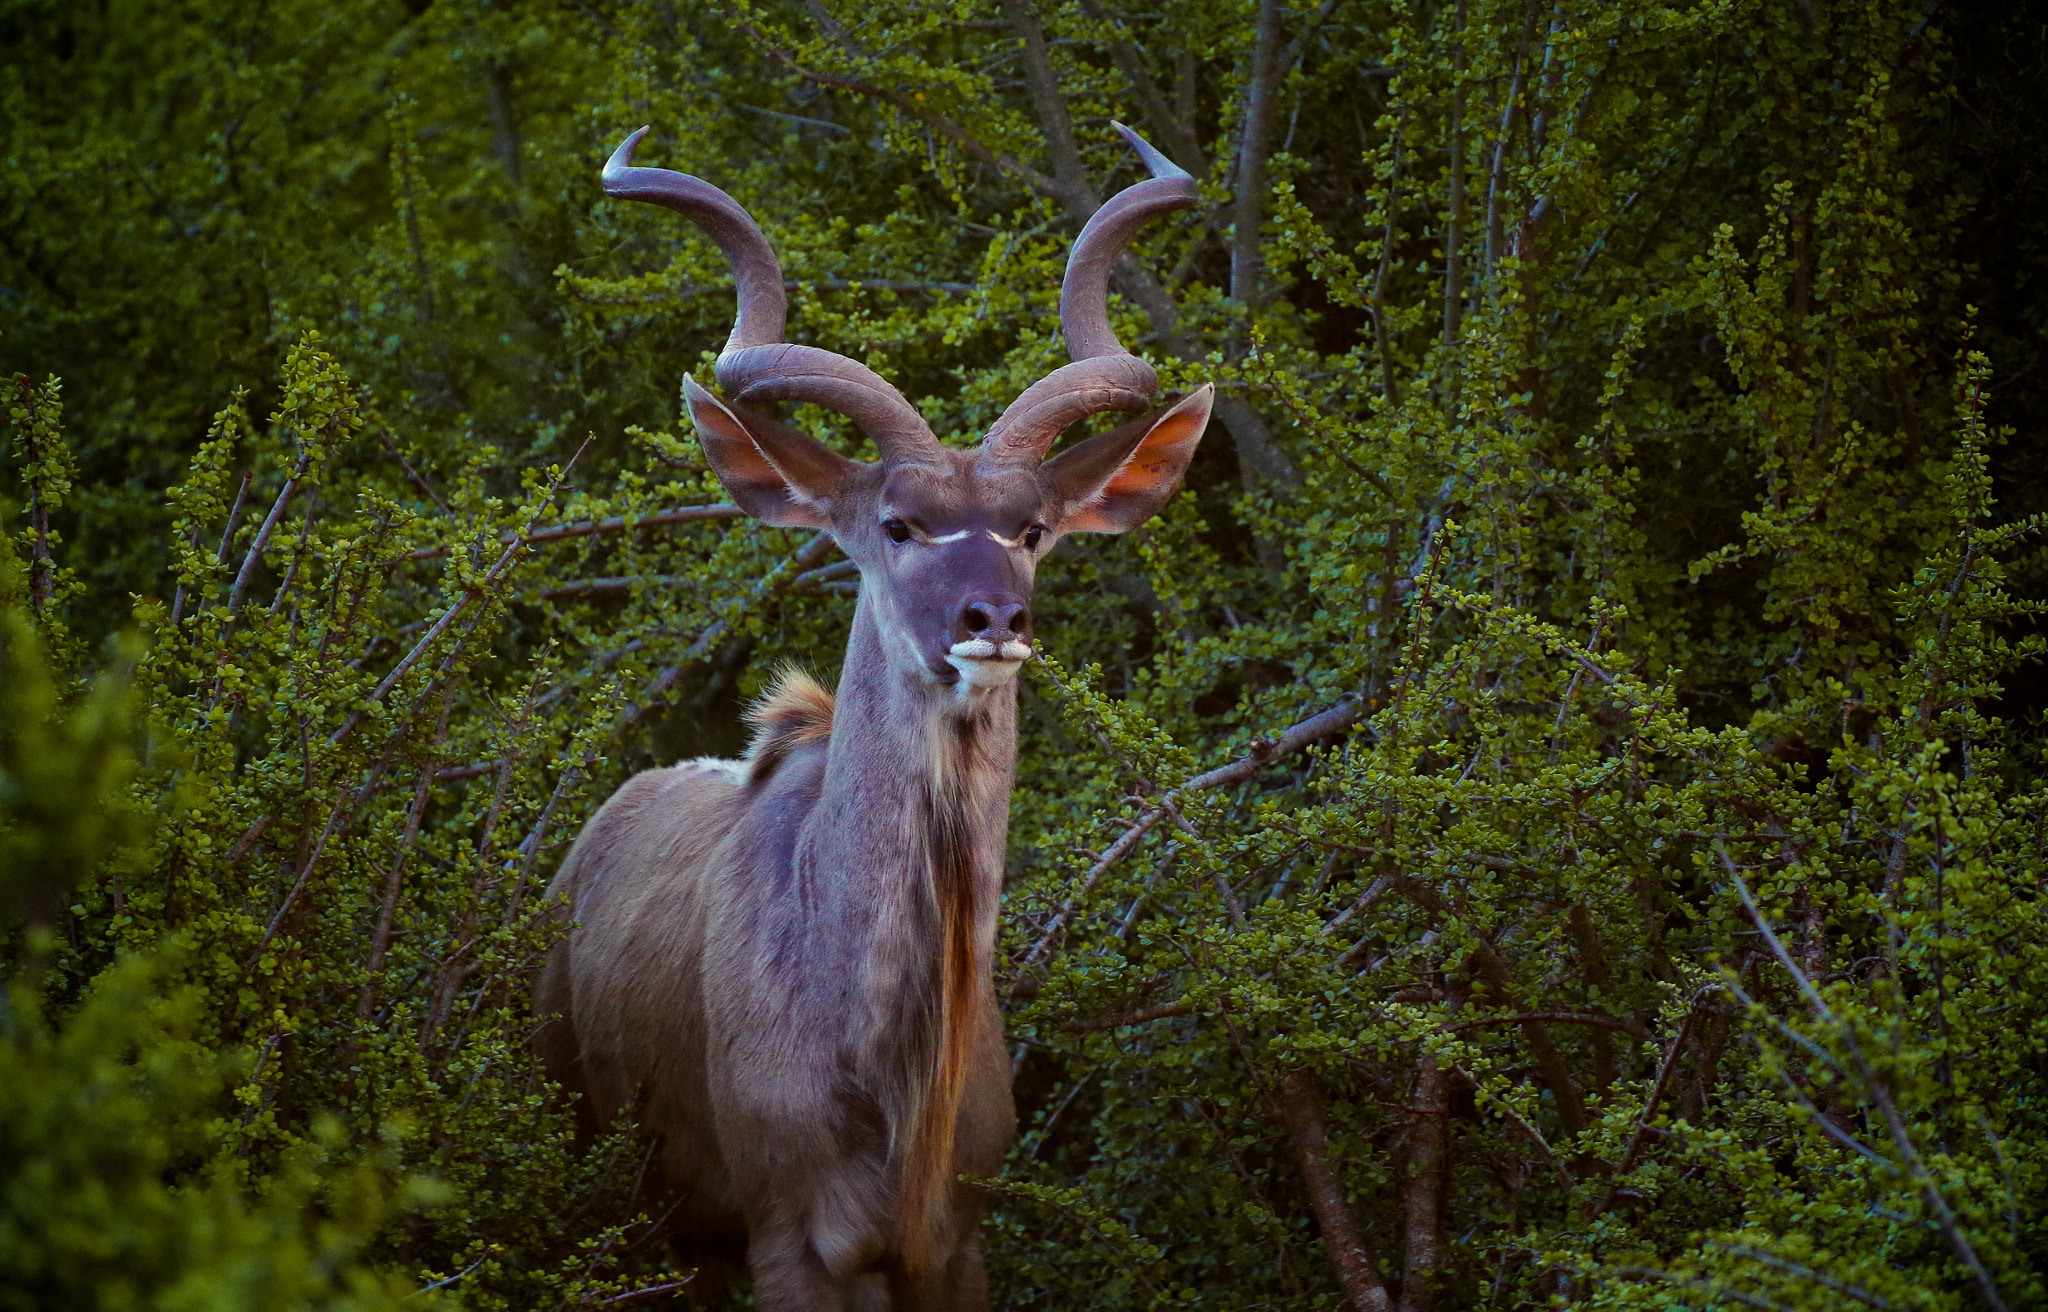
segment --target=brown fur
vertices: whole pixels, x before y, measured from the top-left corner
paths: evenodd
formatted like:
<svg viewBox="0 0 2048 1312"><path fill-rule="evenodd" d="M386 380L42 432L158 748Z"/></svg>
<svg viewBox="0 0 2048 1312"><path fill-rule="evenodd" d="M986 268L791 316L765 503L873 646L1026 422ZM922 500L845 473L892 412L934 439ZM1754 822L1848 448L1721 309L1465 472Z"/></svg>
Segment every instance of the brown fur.
<svg viewBox="0 0 2048 1312"><path fill-rule="evenodd" d="M936 1004L933 1062L927 1087L916 1095L914 1138L904 1163L901 1190L905 1232L902 1239L906 1266L925 1270L938 1259L947 1218L958 1114L971 1054L971 1021L977 983L972 935L975 921L974 893L962 799L950 779L936 780L931 800L930 892L940 925L934 1000Z"/></svg>
<svg viewBox="0 0 2048 1312"><path fill-rule="evenodd" d="M770 691L745 711L744 718L755 730L745 758L750 764L749 783L757 784L769 777L791 752L802 745L823 744L829 740L836 698L806 672L791 666L780 670Z"/></svg>

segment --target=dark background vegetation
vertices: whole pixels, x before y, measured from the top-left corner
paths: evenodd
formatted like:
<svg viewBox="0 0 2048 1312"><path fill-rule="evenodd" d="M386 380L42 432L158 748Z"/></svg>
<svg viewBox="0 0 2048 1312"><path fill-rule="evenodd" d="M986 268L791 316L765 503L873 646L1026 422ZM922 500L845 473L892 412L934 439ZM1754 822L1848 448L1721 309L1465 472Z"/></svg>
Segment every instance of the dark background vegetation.
<svg viewBox="0 0 2048 1312"><path fill-rule="evenodd" d="M2048 22L2022 4L1254 1L756 4L15 0L0 9L0 346L12 426L0 480L0 903L9 983L0 1040L0 1307L658 1306L683 1298L630 1130L582 1147L528 1052L530 973L557 931L541 891L584 817L635 768L741 745L739 710L781 660L833 674L858 581L826 542L732 518L675 408L730 326L730 281L711 246L670 213L603 200L596 170L625 131L652 123L641 161L705 175L761 219L792 283L792 335L868 360L959 442L1060 359L1054 320L1066 244L1100 199L1137 176L1108 121L1130 122L1203 181L1203 207L1150 229L1117 286L1120 327L1176 390L1215 380L1224 400L1182 498L1141 533L1064 545L1041 582L1046 661L1030 675L1000 968L1026 1133L997 1184L986 1243L1003 1308L2012 1307L2048 1301L2048 933L2041 924L2048 684L2034 658L2048 568L2033 518L2048 508ZM806 410L795 417L858 455L842 421Z"/></svg>

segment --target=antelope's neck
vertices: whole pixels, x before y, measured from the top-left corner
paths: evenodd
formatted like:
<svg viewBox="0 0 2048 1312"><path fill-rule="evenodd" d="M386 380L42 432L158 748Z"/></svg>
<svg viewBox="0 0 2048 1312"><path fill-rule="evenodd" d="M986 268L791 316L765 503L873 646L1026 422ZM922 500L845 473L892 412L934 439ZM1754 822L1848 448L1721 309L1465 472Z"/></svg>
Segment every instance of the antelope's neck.
<svg viewBox="0 0 2048 1312"><path fill-rule="evenodd" d="M963 891L973 907L974 941L984 970L993 946L996 904L1001 885L1015 753L1015 685L982 693L968 706L952 687L904 679L889 662L875 618L864 603L857 610L836 702L823 788L800 841L812 905L843 930L868 940L867 951L894 952L888 941L930 923L922 911L934 897ZM968 888L950 891L945 884L964 877Z"/></svg>

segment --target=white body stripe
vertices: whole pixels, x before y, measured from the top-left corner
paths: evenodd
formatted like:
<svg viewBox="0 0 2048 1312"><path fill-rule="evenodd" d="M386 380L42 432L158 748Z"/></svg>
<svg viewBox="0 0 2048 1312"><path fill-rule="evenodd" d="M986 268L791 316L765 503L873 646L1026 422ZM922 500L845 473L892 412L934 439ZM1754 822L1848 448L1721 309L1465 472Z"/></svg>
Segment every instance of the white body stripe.
<svg viewBox="0 0 2048 1312"><path fill-rule="evenodd" d="M677 762L677 768L693 768L720 775L737 785L747 783L749 772L748 761L705 756Z"/></svg>

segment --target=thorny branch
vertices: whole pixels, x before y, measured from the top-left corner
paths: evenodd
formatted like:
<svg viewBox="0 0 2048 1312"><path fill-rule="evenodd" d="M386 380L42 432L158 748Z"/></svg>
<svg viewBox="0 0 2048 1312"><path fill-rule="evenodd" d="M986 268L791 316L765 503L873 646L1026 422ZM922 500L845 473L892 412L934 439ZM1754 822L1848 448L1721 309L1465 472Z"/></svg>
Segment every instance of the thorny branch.
<svg viewBox="0 0 2048 1312"><path fill-rule="evenodd" d="M1227 786L1250 779L1271 762L1349 728L1361 718L1365 709L1364 699L1354 697L1291 726L1277 739L1255 739L1244 757L1191 778L1162 796L1113 842L1083 876L1019 964L1023 971L1042 962L1096 882L1161 821L1176 815L1175 804L1182 797L1192 792Z"/></svg>
<svg viewBox="0 0 2048 1312"><path fill-rule="evenodd" d="M408 653L393 668L368 696L363 707L357 709L329 736L328 745L333 746L345 738L367 713L368 705L380 702L470 604L490 591L508 570L520 551L532 539L530 527L526 534L514 535L498 559L480 580L464 588L462 596L441 615ZM540 508L551 502L588 446L588 440L550 482L549 488L536 507L536 518Z"/></svg>
<svg viewBox="0 0 2048 1312"><path fill-rule="evenodd" d="M1753 923L1757 926L1769 950L1794 981L1819 1022L1829 1027L1840 1039L1856 1079L1880 1113L1905 1171L1934 1217L1935 1228L1943 1235L1960 1261L1971 1273L1981 1299L1996 1312L2005 1312L2007 1304L1918 1151L1885 1082L1867 1060L1851 1026L1838 1018L1781 942L1724 848L1717 845L1718 855Z"/></svg>
<svg viewBox="0 0 2048 1312"><path fill-rule="evenodd" d="M788 589L805 571L817 566L836 545L830 533L820 532L778 569L758 582L747 594L727 604L726 614L708 625L674 665L664 670L651 681L621 718L621 726L635 723L664 695L669 691L689 668L727 635L733 622L754 604L766 596Z"/></svg>
<svg viewBox="0 0 2048 1312"><path fill-rule="evenodd" d="M646 528L711 520L742 518L744 514L738 506L728 503L712 503L704 505L681 507L642 515L616 516L590 521L581 521L532 530L523 534L502 533L498 540L510 546L531 545L578 537L623 532ZM412 560L439 558L449 556L454 548L445 545L411 551L401 559Z"/></svg>

